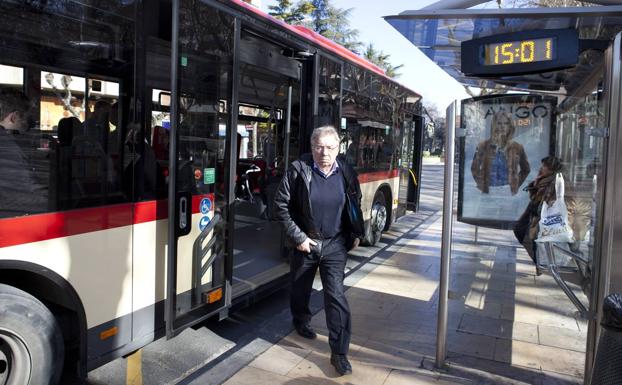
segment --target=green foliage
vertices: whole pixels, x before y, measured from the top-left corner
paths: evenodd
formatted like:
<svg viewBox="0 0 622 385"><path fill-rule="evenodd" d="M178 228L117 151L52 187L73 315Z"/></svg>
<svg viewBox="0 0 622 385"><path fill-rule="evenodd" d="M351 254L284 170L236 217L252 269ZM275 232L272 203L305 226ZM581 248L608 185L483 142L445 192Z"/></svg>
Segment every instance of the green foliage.
<svg viewBox="0 0 622 385"><path fill-rule="evenodd" d="M385 54L382 50L378 50L374 47L373 43L369 43L366 47L364 52L363 57L372 62L380 67L385 70L386 75L393 78L397 78L401 75L398 71L404 66L401 64L396 66L390 63L390 54Z"/></svg>
<svg viewBox="0 0 622 385"><path fill-rule="evenodd" d="M362 44L358 39L358 30L351 28L349 20L352 9L346 9L338 8L331 4L330 0L312 0L311 3L313 9L310 15L310 21L308 26L316 32L355 52L357 52Z"/></svg>
<svg viewBox="0 0 622 385"><path fill-rule="evenodd" d="M331 0L301 0L297 2L290 0L278 0L276 5L269 6L269 14L290 24L297 25L304 25L325 37L359 54L363 43L358 40L358 30L351 28L349 20L353 9L345 9L334 6ZM404 65L391 65L389 55L375 49L371 43L365 49L363 56L386 71L387 76L395 78L400 76L399 70Z"/></svg>
<svg viewBox="0 0 622 385"><path fill-rule="evenodd" d="M310 1L300 1L294 5L292 1L288 0L278 0L277 5L269 6L270 11L269 14L288 23L293 25L302 24L305 19L309 17L314 8Z"/></svg>

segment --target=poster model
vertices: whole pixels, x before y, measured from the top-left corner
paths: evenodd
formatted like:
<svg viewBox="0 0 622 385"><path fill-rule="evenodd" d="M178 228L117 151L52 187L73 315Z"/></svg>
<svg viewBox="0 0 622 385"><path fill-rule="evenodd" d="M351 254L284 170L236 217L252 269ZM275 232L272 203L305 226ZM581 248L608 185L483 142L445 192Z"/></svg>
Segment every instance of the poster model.
<svg viewBox="0 0 622 385"><path fill-rule="evenodd" d="M480 226L504 229L509 229L520 216L528 204L528 193L522 189L537 176L541 159L552 153L556 98L536 95L504 95L500 96L482 97L463 100L461 104L461 121L464 132L460 145L460 160L458 215L459 221Z"/></svg>

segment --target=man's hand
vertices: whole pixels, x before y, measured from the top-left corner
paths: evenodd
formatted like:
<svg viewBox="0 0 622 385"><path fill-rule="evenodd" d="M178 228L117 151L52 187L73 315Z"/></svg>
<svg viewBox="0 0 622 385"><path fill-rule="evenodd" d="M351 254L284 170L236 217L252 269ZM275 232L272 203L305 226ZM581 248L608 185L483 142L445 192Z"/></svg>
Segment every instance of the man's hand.
<svg viewBox="0 0 622 385"><path fill-rule="evenodd" d="M307 253L311 253L311 246L314 246L318 244L312 240L313 239L308 238L296 247L299 251Z"/></svg>

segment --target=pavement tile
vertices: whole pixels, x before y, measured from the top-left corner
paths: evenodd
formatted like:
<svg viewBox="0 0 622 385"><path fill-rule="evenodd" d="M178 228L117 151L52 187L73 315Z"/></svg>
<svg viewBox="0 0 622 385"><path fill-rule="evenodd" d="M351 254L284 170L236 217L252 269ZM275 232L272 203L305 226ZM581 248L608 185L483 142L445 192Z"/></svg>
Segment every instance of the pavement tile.
<svg viewBox="0 0 622 385"><path fill-rule="evenodd" d="M285 376L289 371L297 365L311 352L310 350L289 345L285 343L281 343L271 347L249 364L249 366Z"/></svg>
<svg viewBox="0 0 622 385"><path fill-rule="evenodd" d="M412 344L397 345L391 342L374 340L371 337L363 346L351 355L351 358L358 361L362 364L380 367L385 367L391 369L400 369L407 370L418 367L423 359L424 355L418 352L414 349Z"/></svg>
<svg viewBox="0 0 622 385"><path fill-rule="evenodd" d="M579 352L585 352L586 348L587 335L586 331L574 330L563 328L540 325L538 327L540 344L552 347L556 347Z"/></svg>
<svg viewBox="0 0 622 385"><path fill-rule="evenodd" d="M493 360L504 363L508 363L508 364L512 362L512 345L513 341L510 339L496 338L494 348Z"/></svg>
<svg viewBox="0 0 622 385"><path fill-rule="evenodd" d="M465 379L460 379L447 376L441 376L437 373L429 371L419 370L415 371L393 370L383 385L445 385L468 384L475 384L473 381Z"/></svg>
<svg viewBox="0 0 622 385"><path fill-rule="evenodd" d="M339 376L330 362L329 357L317 354L313 352L288 373L287 376L291 378L302 379L315 385L354 384L377 385L383 385L391 370L387 368L368 365L349 357L350 362L353 368L353 373L345 376Z"/></svg>
<svg viewBox="0 0 622 385"><path fill-rule="evenodd" d="M376 317L383 318L389 317L390 314L394 311L397 306L395 303L381 301L377 301L372 299L367 299L359 298L353 297L355 298L348 298L348 302L352 317L363 315L372 315Z"/></svg>
<svg viewBox="0 0 622 385"><path fill-rule="evenodd" d="M224 383L224 385L303 385L310 385L315 383L313 382L309 382L302 379L294 379L257 368L249 366L241 370Z"/></svg>
<svg viewBox="0 0 622 385"><path fill-rule="evenodd" d="M505 320L478 316L465 313L458 328L459 331L475 334L485 335L499 338L523 340L529 342L538 343L538 329L536 325L509 321Z"/></svg>
<svg viewBox="0 0 622 385"><path fill-rule="evenodd" d="M494 354L495 338L493 337L460 332L448 331L447 336L447 349L451 352L473 356L492 360Z"/></svg>
<svg viewBox="0 0 622 385"><path fill-rule="evenodd" d="M512 364L527 366L522 364L525 362L533 363L535 361L542 370L571 375L577 377L582 377L584 368L585 356L583 353L563 349L540 345L536 345L514 340L512 348Z"/></svg>

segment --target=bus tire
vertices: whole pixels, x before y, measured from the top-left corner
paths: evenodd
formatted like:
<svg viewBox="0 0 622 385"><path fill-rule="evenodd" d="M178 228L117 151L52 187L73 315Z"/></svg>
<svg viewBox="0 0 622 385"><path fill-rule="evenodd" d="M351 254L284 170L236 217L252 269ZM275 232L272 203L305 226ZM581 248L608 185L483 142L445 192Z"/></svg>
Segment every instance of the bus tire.
<svg viewBox="0 0 622 385"><path fill-rule="evenodd" d="M387 218L386 199L384 193L380 191L377 191L374 197L371 212L371 216L366 231L367 244L373 246L381 239L382 233L386 225Z"/></svg>
<svg viewBox="0 0 622 385"><path fill-rule="evenodd" d="M0 284L0 383L10 385L53 385L57 384L62 373L64 354L63 339L59 325L50 310L32 295L8 285Z"/></svg>

